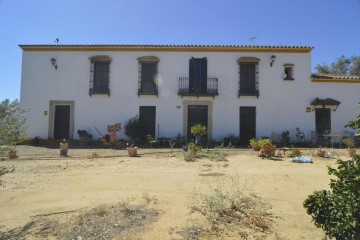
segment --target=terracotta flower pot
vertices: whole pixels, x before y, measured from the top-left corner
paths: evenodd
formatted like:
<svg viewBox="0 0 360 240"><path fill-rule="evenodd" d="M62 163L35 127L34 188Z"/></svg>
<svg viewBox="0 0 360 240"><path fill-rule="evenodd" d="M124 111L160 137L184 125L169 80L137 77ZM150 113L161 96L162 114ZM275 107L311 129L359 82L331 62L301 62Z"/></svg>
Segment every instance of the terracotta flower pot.
<svg viewBox="0 0 360 240"><path fill-rule="evenodd" d="M10 150L8 154L9 154L9 159L13 159L17 157L17 151L15 150Z"/></svg>
<svg viewBox="0 0 360 240"><path fill-rule="evenodd" d="M60 149L63 150L67 150L68 149L69 143L60 143Z"/></svg>
<svg viewBox="0 0 360 240"><path fill-rule="evenodd" d="M267 156L274 156L275 154L275 150L273 146L271 145L267 145L269 144L262 146L261 149L262 153Z"/></svg>
<svg viewBox="0 0 360 240"><path fill-rule="evenodd" d="M324 157L325 155L325 151L320 149L319 148L316 152L316 156L320 157Z"/></svg>
<svg viewBox="0 0 360 240"><path fill-rule="evenodd" d="M115 143L117 141L116 132L109 132L110 142L111 143Z"/></svg>
<svg viewBox="0 0 360 240"><path fill-rule="evenodd" d="M261 149L261 147L259 146L254 146L251 148L255 151L260 151Z"/></svg>
<svg viewBox="0 0 360 240"><path fill-rule="evenodd" d="M356 149L346 149L347 157L353 157L356 153Z"/></svg>
<svg viewBox="0 0 360 240"><path fill-rule="evenodd" d="M139 148L135 147L129 147L128 149L128 153L130 157L136 157L137 155L137 149Z"/></svg>

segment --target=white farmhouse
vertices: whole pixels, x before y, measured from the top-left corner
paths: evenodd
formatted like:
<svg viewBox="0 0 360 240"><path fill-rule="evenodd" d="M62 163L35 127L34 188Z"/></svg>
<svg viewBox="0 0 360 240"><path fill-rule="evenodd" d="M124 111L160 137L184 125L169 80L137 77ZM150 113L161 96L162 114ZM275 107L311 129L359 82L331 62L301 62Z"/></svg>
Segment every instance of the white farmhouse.
<svg viewBox="0 0 360 240"><path fill-rule="evenodd" d="M209 128L207 139L219 139L230 135L239 136L242 143L246 144L251 137L268 137L279 138L284 130L289 130L292 140L296 138L296 128L303 132L307 140L320 136L328 130L344 135L348 130L343 127L360 112L357 104L360 100L360 77L343 77L311 75L311 55L312 47L294 46L237 46L159 45L19 45L23 51L21 93L21 104L23 108L30 108L27 118L29 138L38 137L45 139L78 139L77 130L86 130L96 136L95 126L105 135L107 125L119 122L123 123L137 115L147 122L147 132L156 138L161 137L173 138L179 134L188 138L190 127L198 122ZM122 130L118 135L119 138L126 138Z"/></svg>

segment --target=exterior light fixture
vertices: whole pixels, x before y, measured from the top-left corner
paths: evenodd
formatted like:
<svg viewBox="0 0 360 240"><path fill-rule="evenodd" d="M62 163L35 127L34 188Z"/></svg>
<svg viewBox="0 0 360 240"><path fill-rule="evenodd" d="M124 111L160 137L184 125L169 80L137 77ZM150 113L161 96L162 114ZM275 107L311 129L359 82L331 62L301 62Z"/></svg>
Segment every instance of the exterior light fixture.
<svg viewBox="0 0 360 240"><path fill-rule="evenodd" d="M276 57L277 56L273 55L271 57L270 67L272 67L275 61Z"/></svg>
<svg viewBox="0 0 360 240"><path fill-rule="evenodd" d="M51 58L50 60L52 65L53 65L56 70L57 68L57 63L56 65L57 60L55 58Z"/></svg>

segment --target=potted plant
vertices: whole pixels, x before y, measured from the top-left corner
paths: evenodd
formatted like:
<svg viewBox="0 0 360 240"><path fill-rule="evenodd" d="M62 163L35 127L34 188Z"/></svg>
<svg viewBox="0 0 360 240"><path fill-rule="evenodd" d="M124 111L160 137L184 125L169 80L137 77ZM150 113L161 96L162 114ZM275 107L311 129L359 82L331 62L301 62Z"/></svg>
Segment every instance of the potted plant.
<svg viewBox="0 0 360 240"><path fill-rule="evenodd" d="M67 140L65 139L63 139L63 142L60 142L60 156L66 157L67 155L69 143L65 141Z"/></svg>
<svg viewBox="0 0 360 240"><path fill-rule="evenodd" d="M266 138L262 138L260 139L259 140L259 144L261 147L261 149L262 155L269 156L273 156L275 151L275 149L272 143L271 139Z"/></svg>
<svg viewBox="0 0 360 240"><path fill-rule="evenodd" d="M190 130L192 135L195 136L195 143L197 144L201 143L201 140L202 136L208 135L207 134L207 130L206 126L204 126L200 124L195 124L197 125L192 126Z"/></svg>
<svg viewBox="0 0 360 240"><path fill-rule="evenodd" d="M349 157L353 157L355 154L356 153L355 144L354 140L350 138L345 138L343 141L343 143L347 146L346 153L347 151L347 156Z"/></svg>
<svg viewBox="0 0 360 240"><path fill-rule="evenodd" d="M116 132L121 130L121 123L116 123L112 125L107 125L107 130L109 134L110 138L110 143L115 143L117 140L116 136Z"/></svg>
<svg viewBox="0 0 360 240"><path fill-rule="evenodd" d="M139 148L135 147L132 143L129 148L128 146L128 153L130 157L136 157L137 155L137 149Z"/></svg>
<svg viewBox="0 0 360 240"><path fill-rule="evenodd" d="M325 150L322 150L320 145L319 148L316 152L316 154L315 152L316 156L320 157L324 157L325 155Z"/></svg>
<svg viewBox="0 0 360 240"><path fill-rule="evenodd" d="M249 145L251 146L254 151L260 151L261 147L260 144L259 140L260 142L260 139L258 140L254 138L253 138L249 140Z"/></svg>

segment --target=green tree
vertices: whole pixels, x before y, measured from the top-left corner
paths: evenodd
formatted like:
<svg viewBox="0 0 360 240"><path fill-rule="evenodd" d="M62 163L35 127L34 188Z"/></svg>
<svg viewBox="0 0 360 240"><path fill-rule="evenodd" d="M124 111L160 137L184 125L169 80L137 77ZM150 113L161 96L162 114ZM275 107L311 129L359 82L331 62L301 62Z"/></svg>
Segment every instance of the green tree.
<svg viewBox="0 0 360 240"><path fill-rule="evenodd" d="M336 169L328 167L328 174L337 177L330 180L330 186L331 190L326 190L316 191L304 201L304 206L307 210L307 213L312 216L315 225L318 227L323 229L328 237L337 239L338 240L349 240L360 239L360 167L360 155L355 155L352 160L347 161L337 160L338 168Z"/></svg>
<svg viewBox="0 0 360 240"><path fill-rule="evenodd" d="M17 143L19 143L26 133L27 126L25 125L26 121L26 117L25 115L27 111L20 108L19 100L10 101L6 99L0 103L0 158L3 158L9 150L14 149Z"/></svg>
<svg viewBox="0 0 360 240"><path fill-rule="evenodd" d="M329 74L344 75L360 75L360 56L357 56L347 57L344 55L342 55L334 62L329 65L325 63L321 65L321 64L316 65L315 70L316 68L317 73Z"/></svg>

